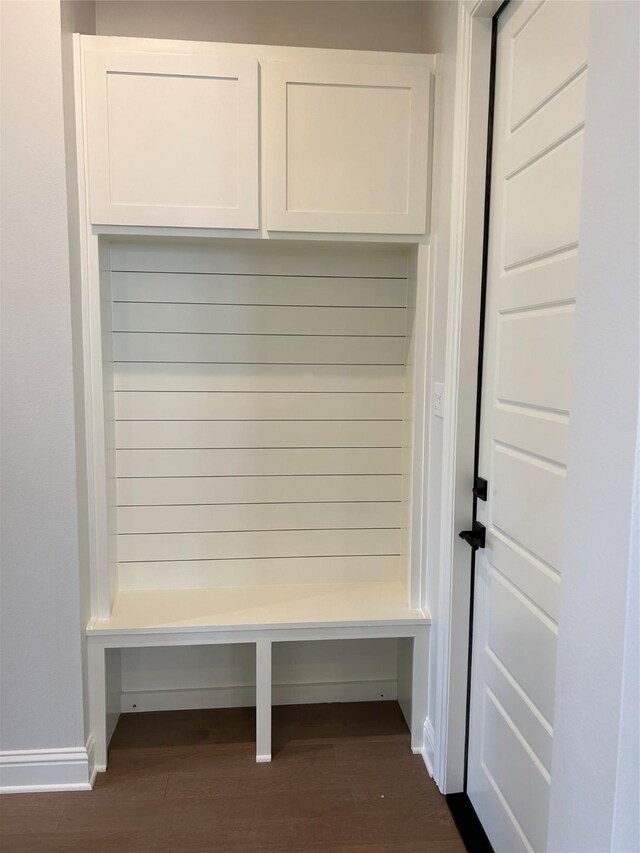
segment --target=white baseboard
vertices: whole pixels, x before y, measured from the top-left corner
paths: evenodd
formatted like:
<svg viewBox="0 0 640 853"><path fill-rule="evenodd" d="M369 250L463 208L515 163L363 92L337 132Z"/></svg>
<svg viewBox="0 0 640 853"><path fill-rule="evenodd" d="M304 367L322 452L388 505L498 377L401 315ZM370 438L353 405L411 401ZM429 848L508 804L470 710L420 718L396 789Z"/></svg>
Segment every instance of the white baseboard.
<svg viewBox="0 0 640 853"><path fill-rule="evenodd" d="M255 705L255 686L239 686L233 687L131 691L122 692L121 712L139 712L169 710L182 710L198 708L217 708L250 707ZM369 681L327 682L317 683L272 685L272 701L274 705L389 700L397 700L397 681L373 680Z"/></svg>
<svg viewBox="0 0 640 853"><path fill-rule="evenodd" d="M96 773L93 757L94 753L93 737L89 737L85 747L35 750L25 750L5 751L0 753L0 794L90 790Z"/></svg>
<svg viewBox="0 0 640 853"><path fill-rule="evenodd" d="M434 763L435 741L435 734L431 720L427 717L425 720L423 732L423 759L430 776L434 778Z"/></svg>

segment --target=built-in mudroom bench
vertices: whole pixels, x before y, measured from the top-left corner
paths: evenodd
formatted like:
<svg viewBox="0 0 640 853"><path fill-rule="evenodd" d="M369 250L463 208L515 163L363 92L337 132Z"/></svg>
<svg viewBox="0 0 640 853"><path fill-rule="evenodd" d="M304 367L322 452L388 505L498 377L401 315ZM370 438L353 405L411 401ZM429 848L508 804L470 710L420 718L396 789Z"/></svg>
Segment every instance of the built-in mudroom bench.
<svg viewBox="0 0 640 853"><path fill-rule="evenodd" d="M256 760L271 761L272 664L287 644L397 639L396 688L416 752L421 751L426 710L430 619L424 605L424 452L429 303L428 220L433 56L81 36L76 38L76 103L83 267L82 306L85 417L89 490L92 616L86 630L90 717L97 769L106 769L108 742L122 707L122 658L131 649L243 645L255 658Z"/></svg>

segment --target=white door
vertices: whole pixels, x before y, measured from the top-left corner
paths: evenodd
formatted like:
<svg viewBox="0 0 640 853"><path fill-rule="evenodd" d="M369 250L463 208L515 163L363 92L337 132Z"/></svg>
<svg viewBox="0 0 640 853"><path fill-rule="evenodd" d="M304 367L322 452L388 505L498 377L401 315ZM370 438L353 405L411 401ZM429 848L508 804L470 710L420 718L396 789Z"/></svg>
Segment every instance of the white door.
<svg viewBox="0 0 640 853"><path fill-rule="evenodd" d="M484 376L483 380L479 472L489 483L487 502L478 501L478 518L487 528L486 549L477 552L470 729L468 795L497 853L546 849L554 702L555 663L564 520L564 501L574 305L578 249L579 211L586 78L588 3L548 0L510 4L499 18L492 168Z"/></svg>

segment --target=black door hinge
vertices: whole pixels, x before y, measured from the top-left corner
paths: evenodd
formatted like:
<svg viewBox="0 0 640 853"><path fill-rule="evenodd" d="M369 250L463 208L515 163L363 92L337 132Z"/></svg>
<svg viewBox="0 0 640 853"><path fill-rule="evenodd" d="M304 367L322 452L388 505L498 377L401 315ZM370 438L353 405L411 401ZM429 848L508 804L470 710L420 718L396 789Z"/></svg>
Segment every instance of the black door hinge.
<svg viewBox="0 0 640 853"><path fill-rule="evenodd" d="M477 551L478 549L485 548L486 540L486 529L484 525L479 522L474 522L472 530L461 531L458 536L469 544L473 551Z"/></svg>

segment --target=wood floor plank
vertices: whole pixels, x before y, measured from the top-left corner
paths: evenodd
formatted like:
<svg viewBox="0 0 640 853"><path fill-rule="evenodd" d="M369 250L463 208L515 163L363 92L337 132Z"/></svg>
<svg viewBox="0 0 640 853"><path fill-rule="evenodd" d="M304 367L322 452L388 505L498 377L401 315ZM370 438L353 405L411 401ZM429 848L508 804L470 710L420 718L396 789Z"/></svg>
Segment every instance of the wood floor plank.
<svg viewBox="0 0 640 853"><path fill-rule="evenodd" d="M177 825L208 827L212 832L234 828L244 829L265 826L269 823L281 823L295 820L303 822L307 820L333 820L355 814L353 798L349 791L323 791L311 793L291 792L286 798L276 794L242 795L203 799L165 800L160 811L156 804L145 803L121 806L118 811L118 824L121 829L158 828L170 828ZM88 803L85 807L76 805L64 809L57 832L83 832L95 830L108 831L112 824L112 809L102 804Z"/></svg>
<svg viewBox="0 0 640 853"><path fill-rule="evenodd" d="M351 739L337 742L334 747L337 762L341 764L349 764L354 761L369 760L381 762L398 761L407 761L407 753L410 749L410 740L408 734L406 738L386 740Z"/></svg>
<svg viewBox="0 0 640 853"><path fill-rule="evenodd" d="M115 830L107 834L102 832L66 833L23 833L3 834L0 838L0 849L5 853L262 853L262 845L242 842L212 840L211 835L187 828L174 830L162 834L143 831L123 832Z"/></svg>
<svg viewBox="0 0 640 853"><path fill-rule="evenodd" d="M36 833L46 832L55 830L61 818L64 808L64 804L56 794L35 794L8 794L0 797L0 838L5 833L10 834L15 832ZM0 851L2 847L0 842Z"/></svg>
<svg viewBox="0 0 640 853"><path fill-rule="evenodd" d="M429 840L418 842L413 842L394 844L384 844L350 845L342 847L342 853L449 853L450 850L459 853L465 849L459 837L440 841Z"/></svg>
<svg viewBox="0 0 640 853"><path fill-rule="evenodd" d="M255 764L255 709L218 709L122 715L111 744L108 771L98 777L93 791L6 796L0 800L0 850L15 853L194 853L457 853L464 850L443 797L427 774L422 759L410 752L409 734L396 702L274 707L273 717L275 750L272 764Z"/></svg>
<svg viewBox="0 0 640 853"><path fill-rule="evenodd" d="M294 792L329 791L336 788L337 781L335 767L320 763L311 769L306 765L296 765L289 762L285 765L275 762L265 765L259 772L236 775L223 775L206 772L181 772L169 774L167 790L165 795L167 799L178 799L196 797L220 797L247 794L255 795L264 792L283 794Z"/></svg>

